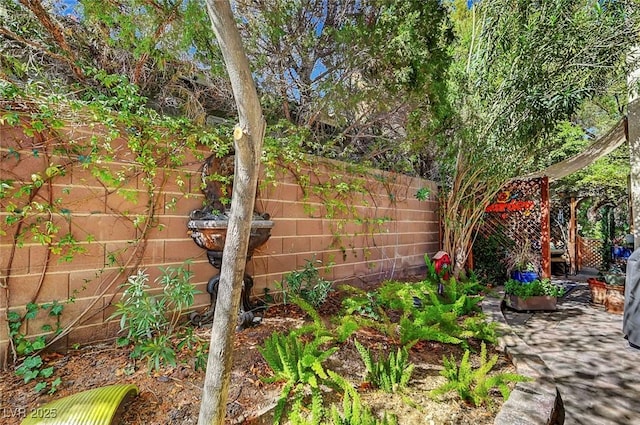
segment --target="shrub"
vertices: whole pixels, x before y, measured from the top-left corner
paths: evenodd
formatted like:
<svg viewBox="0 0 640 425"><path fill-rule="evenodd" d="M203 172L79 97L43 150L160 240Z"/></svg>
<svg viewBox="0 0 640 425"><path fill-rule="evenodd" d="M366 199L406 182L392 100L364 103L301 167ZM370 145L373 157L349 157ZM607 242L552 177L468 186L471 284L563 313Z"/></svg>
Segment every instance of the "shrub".
<svg viewBox="0 0 640 425"><path fill-rule="evenodd" d="M121 299L115 306L115 312L110 318L120 318L120 329L127 332L126 336L117 339L119 345L133 344L132 358L146 359L150 370L159 369L165 365L175 365L177 361L176 353L171 342L172 338L178 337L177 347L181 348L189 346L198 354L195 367L199 367L198 361L202 355L202 351L199 346L206 343L196 337L191 333L180 333L177 328L178 322L183 312L193 304L194 296L198 292L189 281L192 276L192 272L181 266L176 268L170 267L160 269L162 273L156 280L163 287L163 293L154 296L149 294L149 276L145 271L139 270L136 274L129 277L126 283L122 285L125 289Z"/></svg>
<svg viewBox="0 0 640 425"><path fill-rule="evenodd" d="M320 260L307 260L302 271L294 271L285 275L283 279L282 286L285 304L287 300L287 295L292 294L296 295L300 297L311 304L316 307L324 303L332 289L332 283L320 277L319 270L315 267L314 263L320 263Z"/></svg>
<svg viewBox="0 0 640 425"><path fill-rule="evenodd" d="M537 279L529 283L522 283L513 279L508 280L505 284L505 293L509 295L514 295L520 298L525 299L534 296L543 296L560 297L565 294L565 289L561 286L553 284L548 278L543 279Z"/></svg>

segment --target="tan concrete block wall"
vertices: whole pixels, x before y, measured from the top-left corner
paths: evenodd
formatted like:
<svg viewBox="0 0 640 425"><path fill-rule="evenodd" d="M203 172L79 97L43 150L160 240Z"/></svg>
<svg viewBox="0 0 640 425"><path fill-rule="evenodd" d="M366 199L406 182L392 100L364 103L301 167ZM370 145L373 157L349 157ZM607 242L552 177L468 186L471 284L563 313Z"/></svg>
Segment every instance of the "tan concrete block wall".
<svg viewBox="0 0 640 425"><path fill-rule="evenodd" d="M127 176L118 188L103 184L88 169L77 163L66 168L66 173L40 188L37 200L58 200L67 211L53 220L63 234L70 232L87 252L74 255L73 261L65 261L65 253L54 253L28 235L14 246L15 225L0 227L7 234L0 234L0 365L7 360L8 335L6 320L7 309L23 312L26 303L62 302L72 297L74 302L66 304L61 319L62 327L77 321L73 330L56 344L56 349L112 337L118 330L117 324L108 320L120 295L119 287L135 269L146 269L152 282L160 273L158 267L179 266L186 260L192 260L193 281L202 293L196 297L196 308L204 308L209 301L205 283L218 271L208 264L205 252L196 246L187 234L186 225L190 211L201 206L204 201L199 189L201 162L194 158L179 170L160 168L154 178L159 188L150 194L138 174L124 140L118 139L110 143L121 148L111 162L100 165ZM346 164L313 159L301 173L317 183L355 179L367 190L350 196L336 195L357 212L357 219L347 213L329 216L325 198L304 191L294 176L283 168L278 173L277 183L261 183L256 209L270 214L275 223L270 240L256 251L246 268L254 277L254 296L260 296L268 286L272 291L285 274L303 266L305 261L315 257L325 264L335 264L322 277L337 282L358 280L373 281L385 278L399 278L424 266L423 255L436 253L439 246L439 226L435 183L420 179L372 170L369 175L350 175ZM1 180L30 181L33 173L41 172L51 164L66 164L70 159L53 154L55 141L43 135L28 137L17 127L0 126ZM133 243L143 232L145 215L151 202L156 215L153 227L147 230L146 243ZM37 318L28 322L26 328L29 335L42 334L41 326L51 321L42 311ZM73 127L63 131L78 139L101 135L89 128ZM12 198L0 198L0 222L5 223ZM429 187L433 192L428 201L418 201L414 195L421 187ZM22 228L36 221L31 218Z"/></svg>

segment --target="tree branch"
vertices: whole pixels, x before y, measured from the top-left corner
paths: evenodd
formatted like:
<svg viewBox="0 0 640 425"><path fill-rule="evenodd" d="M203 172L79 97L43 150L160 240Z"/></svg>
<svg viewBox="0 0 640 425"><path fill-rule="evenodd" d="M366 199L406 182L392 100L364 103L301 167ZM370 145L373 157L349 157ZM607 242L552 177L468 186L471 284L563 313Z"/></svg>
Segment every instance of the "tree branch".
<svg viewBox="0 0 640 425"><path fill-rule="evenodd" d="M63 60L68 64L73 72L79 80L84 80L85 78L84 74L77 64L78 58L67 42L62 30L51 18L49 14L43 6L40 0L19 0L21 4L31 11L50 34L62 50L66 55L66 57L62 56Z"/></svg>

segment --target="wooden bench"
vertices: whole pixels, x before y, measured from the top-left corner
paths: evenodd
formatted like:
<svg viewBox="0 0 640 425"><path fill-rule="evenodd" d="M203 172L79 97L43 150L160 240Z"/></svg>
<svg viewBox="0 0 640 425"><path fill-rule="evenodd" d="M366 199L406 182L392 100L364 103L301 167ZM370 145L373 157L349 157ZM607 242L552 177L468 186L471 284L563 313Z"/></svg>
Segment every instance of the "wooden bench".
<svg viewBox="0 0 640 425"><path fill-rule="evenodd" d="M566 279L568 276L568 271L570 267L570 261L568 255L563 251L560 255L560 253L557 254L552 252L551 255L550 262L551 260L551 267L553 267L553 264L561 264L563 267L563 271Z"/></svg>

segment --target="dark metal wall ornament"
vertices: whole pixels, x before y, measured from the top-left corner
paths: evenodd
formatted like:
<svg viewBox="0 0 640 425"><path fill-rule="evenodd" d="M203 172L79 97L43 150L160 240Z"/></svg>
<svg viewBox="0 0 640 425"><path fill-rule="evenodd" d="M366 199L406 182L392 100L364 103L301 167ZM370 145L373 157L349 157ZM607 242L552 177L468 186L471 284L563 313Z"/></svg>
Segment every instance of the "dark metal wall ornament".
<svg viewBox="0 0 640 425"><path fill-rule="evenodd" d="M231 197L231 190L230 179L224 179L233 175L233 155L229 155L221 159L212 155L206 161L202 170L205 201L203 208L194 210L190 213L187 225L188 234L199 247L207 251L207 257L211 266L220 270L222 262L223 251L226 240L229 216L229 212L222 201L226 197ZM238 329L244 328L260 321L261 317L255 313L264 312L264 306L252 304L250 298L253 285L253 278L246 272L243 279L243 285L240 310L238 316ZM267 213L254 213L251 225L251 231L246 260L250 260L255 250L267 242L271 234L271 229L274 224ZM208 280L207 291L211 297L211 303L207 310L201 313L192 313L190 317L192 324L199 326L212 322L215 311L220 275L219 271ZM212 172L216 173L221 179L209 179Z"/></svg>

